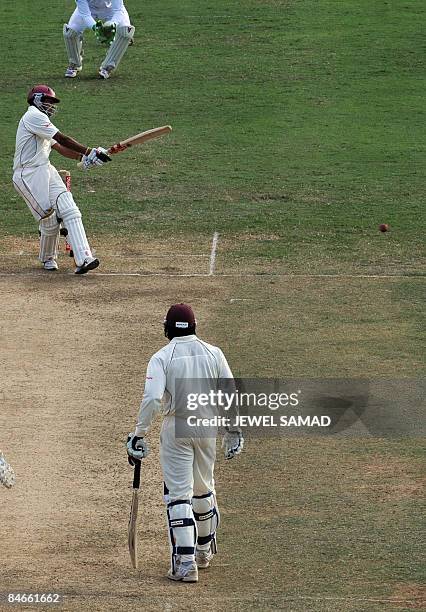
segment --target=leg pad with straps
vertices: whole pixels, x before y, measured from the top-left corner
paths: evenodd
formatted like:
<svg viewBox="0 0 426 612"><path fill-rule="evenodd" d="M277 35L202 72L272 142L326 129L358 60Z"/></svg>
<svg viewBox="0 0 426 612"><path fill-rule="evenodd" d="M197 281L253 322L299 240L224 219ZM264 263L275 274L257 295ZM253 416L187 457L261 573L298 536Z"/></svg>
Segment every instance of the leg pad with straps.
<svg viewBox="0 0 426 612"><path fill-rule="evenodd" d="M193 512L197 525L197 549L202 550L207 550L210 548L213 553L217 553L216 535L216 531L219 525L220 517L214 492L211 491L201 496L194 496L192 499Z"/></svg>
<svg viewBox="0 0 426 612"><path fill-rule="evenodd" d="M177 500L167 504L167 513L169 528L169 534L172 553L172 571L175 571L177 556L188 555L192 557L195 555L195 548L197 537L197 531L191 504L190 500Z"/></svg>

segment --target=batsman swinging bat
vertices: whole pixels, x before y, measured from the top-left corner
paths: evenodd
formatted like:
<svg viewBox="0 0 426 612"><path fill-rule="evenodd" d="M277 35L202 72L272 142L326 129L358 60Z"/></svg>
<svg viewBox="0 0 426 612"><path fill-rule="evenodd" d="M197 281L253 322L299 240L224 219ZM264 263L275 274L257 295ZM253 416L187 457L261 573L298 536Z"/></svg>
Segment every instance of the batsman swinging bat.
<svg viewBox="0 0 426 612"><path fill-rule="evenodd" d="M149 140L154 139L171 132L173 128L169 125L159 127L145 131L113 145L107 151L108 155L113 155L121 152L132 146L142 144ZM78 168L83 166L82 162L78 162Z"/></svg>
<svg viewBox="0 0 426 612"><path fill-rule="evenodd" d="M128 528L128 544L131 561L133 568L138 569L138 549L137 526L138 504L138 500L140 481L141 461L135 460L134 474L133 479L133 490L131 507Z"/></svg>

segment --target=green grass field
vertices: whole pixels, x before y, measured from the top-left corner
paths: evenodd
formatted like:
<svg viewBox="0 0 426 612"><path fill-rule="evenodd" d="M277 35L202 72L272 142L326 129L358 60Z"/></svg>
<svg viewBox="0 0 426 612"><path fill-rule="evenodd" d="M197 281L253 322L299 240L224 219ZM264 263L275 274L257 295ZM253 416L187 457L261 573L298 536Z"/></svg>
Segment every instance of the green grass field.
<svg viewBox="0 0 426 612"><path fill-rule="evenodd" d="M127 0L126 5L136 29L136 39L113 78L103 83L96 76L103 52L91 33L86 33L84 70L76 80L66 81L62 25L73 11L74 1L54 2L45 13L31 0L4 6L0 34L5 53L2 64L2 147L0 158L1 271L10 272L9 262L25 273L36 268L36 228L29 212L12 187L11 172L16 126L26 107L26 91L36 83L47 82L62 100L55 125L84 144L108 146L139 131L171 123L172 135L119 155L106 167L84 173L52 152L52 164L72 170L74 194L105 271L144 272L142 299L151 304L153 321L162 319L149 273L169 273L167 299L195 301L206 315L206 339L222 346L237 376L283 376L400 378L424 376L422 337L422 303L424 287L426 93L424 24L426 13L423 0L219 0L215 2ZM224 501L224 539L239 541L229 550L226 577L214 576L209 595L222 588L229 607L236 598L247 609L324 610L408 610L421 608L421 450L419 440L349 440L281 443L270 439L246 455L229 488L223 480L218 489ZM205 281L208 304L200 281L173 279L173 274L208 272L211 236L219 232L216 276ZM135 288L110 299L125 302ZM250 557L246 557L242 522L246 528ZM389 223L390 232L379 233L378 224ZM30 251L30 259L17 258L22 249ZM159 346L144 346L147 356Z"/></svg>
<svg viewBox="0 0 426 612"><path fill-rule="evenodd" d="M33 224L10 185L9 179L16 124L25 107L25 92L36 81L48 82L64 100L56 121L59 128L86 143L106 145L145 128L170 123L175 127L173 136L123 156L103 171L75 177L75 194L93 231L130 237L142 234L167 237L211 234L215 229L234 243L228 248L230 260L239 256L283 264L283 269L304 270L308 261L319 272L364 269L394 272L417 272L420 267L419 252L422 246L421 215L426 192L423 171L425 132L422 11L422 0L406 2L332 0L216 2L213 9L194 2L127 3L137 29L136 44L129 52L115 78L102 85L95 76L103 52L88 32L84 71L78 81L65 82L62 76L65 63L60 27L74 3L70 0L51 6L42 23L33 2L25 0L7 9L2 28L2 42L10 51L10 61L3 66L4 100L3 148L1 161L3 215L6 233L30 233ZM392 232L382 237L376 230L382 221L391 224ZM259 239L243 241L248 234Z"/></svg>

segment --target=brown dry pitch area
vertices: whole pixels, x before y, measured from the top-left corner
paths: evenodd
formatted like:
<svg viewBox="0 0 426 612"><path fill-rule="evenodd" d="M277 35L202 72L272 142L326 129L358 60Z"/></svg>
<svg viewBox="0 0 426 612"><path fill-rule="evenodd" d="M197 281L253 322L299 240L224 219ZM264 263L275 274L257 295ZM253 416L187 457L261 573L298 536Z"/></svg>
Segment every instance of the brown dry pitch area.
<svg viewBox="0 0 426 612"><path fill-rule="evenodd" d="M0 592L57 592L64 596L60 610L274 610L408 610L421 608L422 590L416 579L408 580L398 571L416 557L416 534L411 533L412 549L404 549L407 517L421 498L420 463L416 452L420 443L376 440L249 440L244 454L236 462L217 461L217 485L222 517L219 555L195 586L167 582L168 549L158 457L159 418L150 434L151 454L143 465L139 526L139 571L130 569L126 536L131 490L131 471L126 462L124 439L133 426L143 388L145 366L150 355L164 344L161 322L168 305L180 300L192 302L198 318L200 336L223 347L237 376L319 376L376 374L406 376L418 374L420 359L416 352L416 328L393 297L398 279L339 279L203 276L196 277L69 275L69 262L61 261L64 272L49 274L38 271L32 254L21 256L19 273L10 276L7 261L0 271L1 447L17 472L17 484L12 490L0 489L2 566ZM100 271L115 271L113 253ZM0 600L0 609L43 609L39 607L9 606ZM177 256L172 262L173 272L186 272ZM164 265L144 272L167 272Z"/></svg>

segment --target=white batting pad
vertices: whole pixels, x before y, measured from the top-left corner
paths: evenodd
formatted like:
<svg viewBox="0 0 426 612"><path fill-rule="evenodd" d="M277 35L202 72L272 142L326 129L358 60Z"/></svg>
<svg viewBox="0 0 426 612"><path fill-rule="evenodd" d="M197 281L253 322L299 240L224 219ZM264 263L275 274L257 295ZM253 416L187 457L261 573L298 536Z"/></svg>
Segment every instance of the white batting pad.
<svg viewBox="0 0 426 612"><path fill-rule="evenodd" d="M86 235L82 220L80 211L73 199L71 192L63 192L59 197L57 203L57 211L59 216L62 220L63 225L68 231L68 241L72 248L76 265L81 266L87 257L92 257L91 250Z"/></svg>
<svg viewBox="0 0 426 612"><path fill-rule="evenodd" d="M106 56L100 67L104 69L108 67L116 68L124 55L134 35L135 30L134 26L118 26L114 40L110 47Z"/></svg>
<svg viewBox="0 0 426 612"><path fill-rule="evenodd" d="M213 491L203 496L198 497L194 496L192 500L193 511L197 527L197 549L202 550L208 550L211 548L214 553L216 552L216 532L220 519L215 496Z"/></svg>
<svg viewBox="0 0 426 612"><path fill-rule="evenodd" d="M80 68L82 64L82 46L83 42L82 35L71 28L66 24L64 24L63 29L63 35L68 57L69 62Z"/></svg>
<svg viewBox="0 0 426 612"><path fill-rule="evenodd" d="M176 562L178 557L183 561L189 561L194 559L197 535L196 526L192 509L191 504L188 500L178 500L169 503L167 507L167 514L169 526L169 539L172 559L171 568L173 573L176 568Z"/></svg>
<svg viewBox="0 0 426 612"><path fill-rule="evenodd" d="M60 226L55 213L48 217L41 220L39 225L40 235L40 245L39 258L42 263L50 259L56 259L58 254L59 232Z"/></svg>

